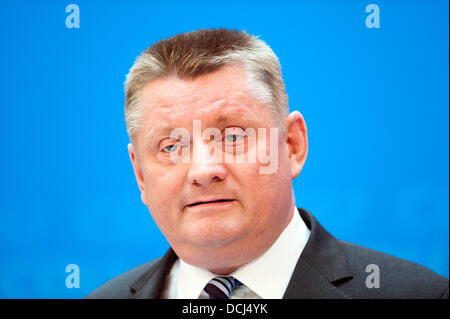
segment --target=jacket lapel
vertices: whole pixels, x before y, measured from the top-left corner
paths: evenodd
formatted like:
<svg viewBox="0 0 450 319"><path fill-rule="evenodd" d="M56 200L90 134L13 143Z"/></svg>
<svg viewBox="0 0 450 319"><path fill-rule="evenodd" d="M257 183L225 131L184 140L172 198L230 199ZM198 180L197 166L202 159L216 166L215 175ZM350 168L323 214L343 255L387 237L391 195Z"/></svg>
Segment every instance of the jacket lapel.
<svg viewBox="0 0 450 319"><path fill-rule="evenodd" d="M344 280L348 280L352 278L352 272L347 257L338 240L329 234L315 219L310 213L303 209L299 208L300 214L306 225L311 231L309 239L296 265L293 275L283 298L290 299L313 298L328 299L333 299L352 298L345 293L333 284Z"/></svg>
<svg viewBox="0 0 450 319"><path fill-rule="evenodd" d="M161 298L161 294L165 284L166 278L170 271L174 263L178 258L174 251L170 247L165 255L159 260L148 270L143 274L130 286L130 290L133 294L132 298L141 299L157 299Z"/></svg>

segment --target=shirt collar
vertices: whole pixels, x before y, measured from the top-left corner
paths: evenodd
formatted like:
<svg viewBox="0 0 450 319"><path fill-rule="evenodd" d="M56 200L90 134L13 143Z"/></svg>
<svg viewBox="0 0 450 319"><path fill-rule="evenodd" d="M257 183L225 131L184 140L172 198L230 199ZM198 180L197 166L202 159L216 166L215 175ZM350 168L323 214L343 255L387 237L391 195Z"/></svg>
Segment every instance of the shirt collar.
<svg viewBox="0 0 450 319"><path fill-rule="evenodd" d="M180 259L178 274L177 285L177 299L197 299L200 295L207 283L217 275L206 270L189 264Z"/></svg>
<svg viewBox="0 0 450 319"><path fill-rule="evenodd" d="M288 225L270 248L262 255L256 259L238 269L229 276L233 276L262 298L267 299L281 299L288 285L298 260L309 238L310 231L301 218L296 207L293 216ZM208 282L217 275L206 270L189 264L180 259L180 261L177 284L178 298L187 299L197 299Z"/></svg>

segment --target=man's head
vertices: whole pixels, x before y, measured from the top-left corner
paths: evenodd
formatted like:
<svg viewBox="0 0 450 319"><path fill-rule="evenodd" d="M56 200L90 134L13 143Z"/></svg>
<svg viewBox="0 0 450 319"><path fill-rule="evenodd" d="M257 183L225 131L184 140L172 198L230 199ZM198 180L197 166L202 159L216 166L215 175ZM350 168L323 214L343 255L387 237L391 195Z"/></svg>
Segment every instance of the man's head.
<svg viewBox="0 0 450 319"><path fill-rule="evenodd" d="M185 33L157 42L142 53L136 60L127 77L125 84L126 103L125 108L125 115L128 134L132 142L142 123L143 104L141 99L142 89L149 81L160 78L176 77L184 80L194 79L202 75L211 73L226 65L240 64L246 69L247 79L246 83L249 93L260 102L269 106L277 119L282 123L289 110L288 99L281 73L280 65L276 56L268 45L255 37L243 32L224 29L215 29L213 30L202 30Z"/></svg>
<svg viewBox="0 0 450 319"><path fill-rule="evenodd" d="M138 57L126 79L126 123L130 138L129 151L143 202L147 205L155 221L179 257L189 263L219 274L226 274L258 257L271 246L289 222L295 207L291 182L301 171L307 155L306 126L299 112L288 114L288 104L278 60L272 50L262 41L243 32L219 29L185 33L156 43ZM276 150L277 169L269 174L261 174L262 159L251 161L252 156L274 145ZM211 144L220 144L218 157L223 159L227 153L233 156L242 155L244 162L233 162L210 160ZM200 130L214 127L221 137L212 140L196 131L195 123L200 123ZM193 161L173 161L173 152L192 154ZM188 140L178 138L170 132L181 128L187 132ZM257 138L253 141L244 133L253 129ZM274 139L270 138L271 127L280 129Z"/></svg>

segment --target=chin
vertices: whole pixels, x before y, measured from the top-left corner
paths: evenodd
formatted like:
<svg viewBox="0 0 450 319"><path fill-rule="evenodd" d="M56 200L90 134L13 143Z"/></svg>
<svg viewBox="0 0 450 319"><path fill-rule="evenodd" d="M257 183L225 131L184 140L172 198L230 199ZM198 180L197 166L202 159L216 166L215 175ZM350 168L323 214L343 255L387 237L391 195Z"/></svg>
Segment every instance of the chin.
<svg viewBox="0 0 450 319"><path fill-rule="evenodd" d="M188 237L191 244L201 247L218 247L216 248L226 247L230 245L237 240L239 240L243 235L241 229L236 229L236 227L227 227L224 225L216 226L211 225L207 228L196 229L192 229L187 237Z"/></svg>

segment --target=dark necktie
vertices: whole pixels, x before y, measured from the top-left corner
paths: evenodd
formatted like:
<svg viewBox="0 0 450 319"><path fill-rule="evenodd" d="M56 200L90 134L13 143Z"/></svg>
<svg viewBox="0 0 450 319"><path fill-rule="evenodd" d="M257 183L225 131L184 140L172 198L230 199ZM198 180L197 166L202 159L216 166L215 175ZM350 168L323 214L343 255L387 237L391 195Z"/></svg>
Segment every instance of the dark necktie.
<svg viewBox="0 0 450 319"><path fill-rule="evenodd" d="M238 286L243 285L238 280L231 276L226 277L224 276L220 276L214 278L206 285L204 289L208 294L211 299L230 299L233 289Z"/></svg>

